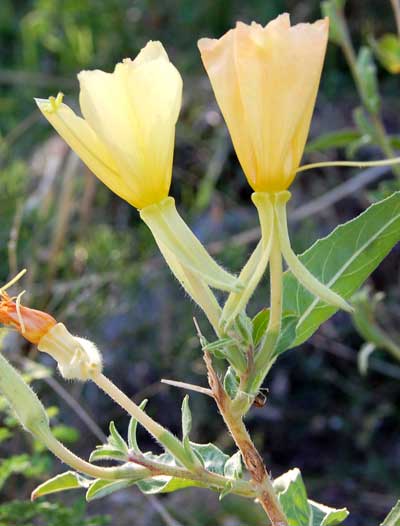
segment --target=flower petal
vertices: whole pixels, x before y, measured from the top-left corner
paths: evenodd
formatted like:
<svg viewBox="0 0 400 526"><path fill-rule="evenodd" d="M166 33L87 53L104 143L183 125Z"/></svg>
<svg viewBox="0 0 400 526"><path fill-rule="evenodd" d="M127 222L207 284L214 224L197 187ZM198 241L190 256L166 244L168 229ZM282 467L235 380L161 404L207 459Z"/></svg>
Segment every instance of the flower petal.
<svg viewBox="0 0 400 526"><path fill-rule="evenodd" d="M114 161L107 148L86 121L75 114L70 107L62 103L56 106L52 105L51 100L45 99L35 99L36 102L41 112L60 135L95 175L115 193L130 203L132 199L132 194L131 190L121 177Z"/></svg>

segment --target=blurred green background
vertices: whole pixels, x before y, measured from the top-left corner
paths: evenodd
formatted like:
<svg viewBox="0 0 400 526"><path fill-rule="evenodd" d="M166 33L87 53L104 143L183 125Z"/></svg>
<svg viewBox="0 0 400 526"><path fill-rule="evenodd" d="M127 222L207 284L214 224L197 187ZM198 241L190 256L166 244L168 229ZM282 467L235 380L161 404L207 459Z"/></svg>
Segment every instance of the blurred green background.
<svg viewBox="0 0 400 526"><path fill-rule="evenodd" d="M159 257L153 239L135 210L110 193L80 164L40 115L32 98L65 93L65 101L77 109L78 92L77 73L82 69L112 70L116 62L135 55L148 40L161 40L184 78L184 101L177 132L172 192L185 219L221 262L238 271L257 240L257 217L250 200L251 193L238 164L198 55L196 40L204 36L218 37L238 20L265 23L282 12L291 12L292 22L311 21L321 16L319 1L309 0L186 0L0 0L0 283L26 266L29 271L21 286L27 290L24 303L49 311L78 335L91 337L102 348L108 375L136 401L150 397L149 412L174 431L179 429L182 393L159 383L161 377L205 384L204 367L191 319L195 314L207 333L206 321L184 294ZM347 506L352 513L347 524L379 524L400 493L400 382L400 365L383 352L372 356L367 377L359 374L356 358L363 341L346 314L338 314L317 332L307 344L280 357L265 385L269 390L267 406L250 411L248 425L274 477L297 465L302 471L311 498L335 507ZM112 524L142 526L168 524L158 513L156 503L129 489L85 508L78 496L61 495L39 505L25 502L35 484L63 468L17 427L3 404L4 421L0 429L1 485L0 525L55 524L59 525L106 524L102 514L110 514ZM39 356L11 331L3 339L4 353L31 377L35 389L49 408L60 437L84 456L98 443L111 418L125 431L129 419L91 385L67 384L58 376L31 364L32 359L54 371L54 362ZM301 174L293 186L293 206L299 219L292 227L293 242L298 253L342 222L353 218L378 196L399 186L388 169L379 179L349 191L315 213L306 207L359 173L334 168ZM340 47L330 44L311 132L311 140L340 129L355 129L352 110L361 104ZM202 490L190 490L159 499L182 526L226 526L263 524L249 503L229 497L220 504L215 496ZM348 0L345 11L356 46L396 29L390 0ZM370 286L386 294L385 306L377 313L389 334L400 342L396 320L400 317L399 248L394 250L372 277ZM212 441L232 453L232 443L208 398L192 395L195 441ZM395 139L400 132L399 78L378 65L383 122ZM351 135L343 141L309 149L304 158L309 162L338 159L354 154L363 159L383 158L375 144L357 145ZM260 288L250 310L253 314L267 302L267 289ZM145 446L157 448L144 433L140 436Z"/></svg>

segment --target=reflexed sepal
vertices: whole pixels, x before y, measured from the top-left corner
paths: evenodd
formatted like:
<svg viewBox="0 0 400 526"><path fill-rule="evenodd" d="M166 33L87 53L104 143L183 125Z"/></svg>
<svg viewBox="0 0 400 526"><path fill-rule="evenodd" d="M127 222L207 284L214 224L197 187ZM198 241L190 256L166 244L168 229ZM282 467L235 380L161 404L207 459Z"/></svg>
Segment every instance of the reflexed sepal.
<svg viewBox="0 0 400 526"><path fill-rule="evenodd" d="M140 210L140 216L152 232L158 245L162 245L175 255L181 265L199 276L209 285L220 290L231 291L237 291L241 288L237 278L233 276L223 269L216 263L177 212L174 199L172 197L168 197L157 204L150 205Z"/></svg>
<svg viewBox="0 0 400 526"><path fill-rule="evenodd" d="M38 345L39 350L51 355L57 361L59 370L62 376L66 379L75 379L85 381L102 372L102 358L100 352L94 344L88 340L78 337L72 335L62 323L58 323L52 327L40 341Z"/></svg>
<svg viewBox="0 0 400 526"><path fill-rule="evenodd" d="M327 286L320 282L301 262L296 254L292 251L287 225L286 204L290 197L290 192L287 191L276 194L275 206L280 246L284 258L290 270L301 284L314 295L328 304L349 312L353 311L352 307L340 296L333 291Z"/></svg>
<svg viewBox="0 0 400 526"><path fill-rule="evenodd" d="M239 292L234 292L230 294L222 312L221 319L221 326L226 330L240 312L245 309L248 302L264 274L268 264L271 251L272 241L274 226L274 215L270 194L260 192L256 192L251 196L258 210L262 233L262 239L258 244L240 273L239 280L244 286L243 290Z"/></svg>

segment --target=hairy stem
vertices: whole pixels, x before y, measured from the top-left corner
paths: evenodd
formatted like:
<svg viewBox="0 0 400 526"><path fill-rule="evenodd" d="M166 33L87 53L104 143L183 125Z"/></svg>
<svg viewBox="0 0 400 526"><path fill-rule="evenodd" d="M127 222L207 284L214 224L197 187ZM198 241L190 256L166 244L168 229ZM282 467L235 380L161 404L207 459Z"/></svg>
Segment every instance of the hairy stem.
<svg viewBox="0 0 400 526"><path fill-rule="evenodd" d="M158 441L184 466L190 470L199 468L193 464L193 459L189 457L182 444L175 436L151 418L141 409L110 380L104 375L100 373L92 377L92 381L118 404L132 416Z"/></svg>
<svg viewBox="0 0 400 526"><path fill-rule="evenodd" d="M221 383L213 367L211 357L209 353L205 350L204 359L207 367L209 384L214 396L215 401L227 427L241 453L245 465L251 476L257 495L259 501L273 526L288 526L287 520L276 495L269 475L261 457L250 437L245 426L241 415L232 410L232 402L225 392Z"/></svg>
<svg viewBox="0 0 400 526"><path fill-rule="evenodd" d="M35 436L44 443L47 448L58 458L63 462L77 471L94 478L109 480L114 480L134 478L134 471L127 466L109 467L101 467L90 464L76 455L61 443L50 433L37 433ZM144 468L143 473L143 478L146 478L146 471ZM147 476L151 477L151 472L149 471Z"/></svg>
<svg viewBox="0 0 400 526"><path fill-rule="evenodd" d="M153 474L150 476L164 475L198 482L207 487L212 487L221 491L225 489L228 484L232 484L231 492L240 496L250 498L257 498L257 493L251 482L230 479L218 474L205 470L197 472L193 472L181 467L163 464L135 452L131 452L129 458L130 461L147 469Z"/></svg>

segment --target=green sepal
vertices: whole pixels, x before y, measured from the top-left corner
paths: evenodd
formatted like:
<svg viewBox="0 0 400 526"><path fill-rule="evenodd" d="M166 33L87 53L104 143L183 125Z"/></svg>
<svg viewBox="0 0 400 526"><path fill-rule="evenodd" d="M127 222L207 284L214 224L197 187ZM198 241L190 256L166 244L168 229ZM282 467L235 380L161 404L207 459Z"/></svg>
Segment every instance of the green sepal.
<svg viewBox="0 0 400 526"><path fill-rule="evenodd" d="M150 205L140 210L140 216L152 232L158 245L165 247L176 257L180 264L199 276L207 284L215 288L231 292L239 290L242 288L238 279L220 267L208 253L204 247L183 220L176 209L173 197L169 197L158 203Z"/></svg>

